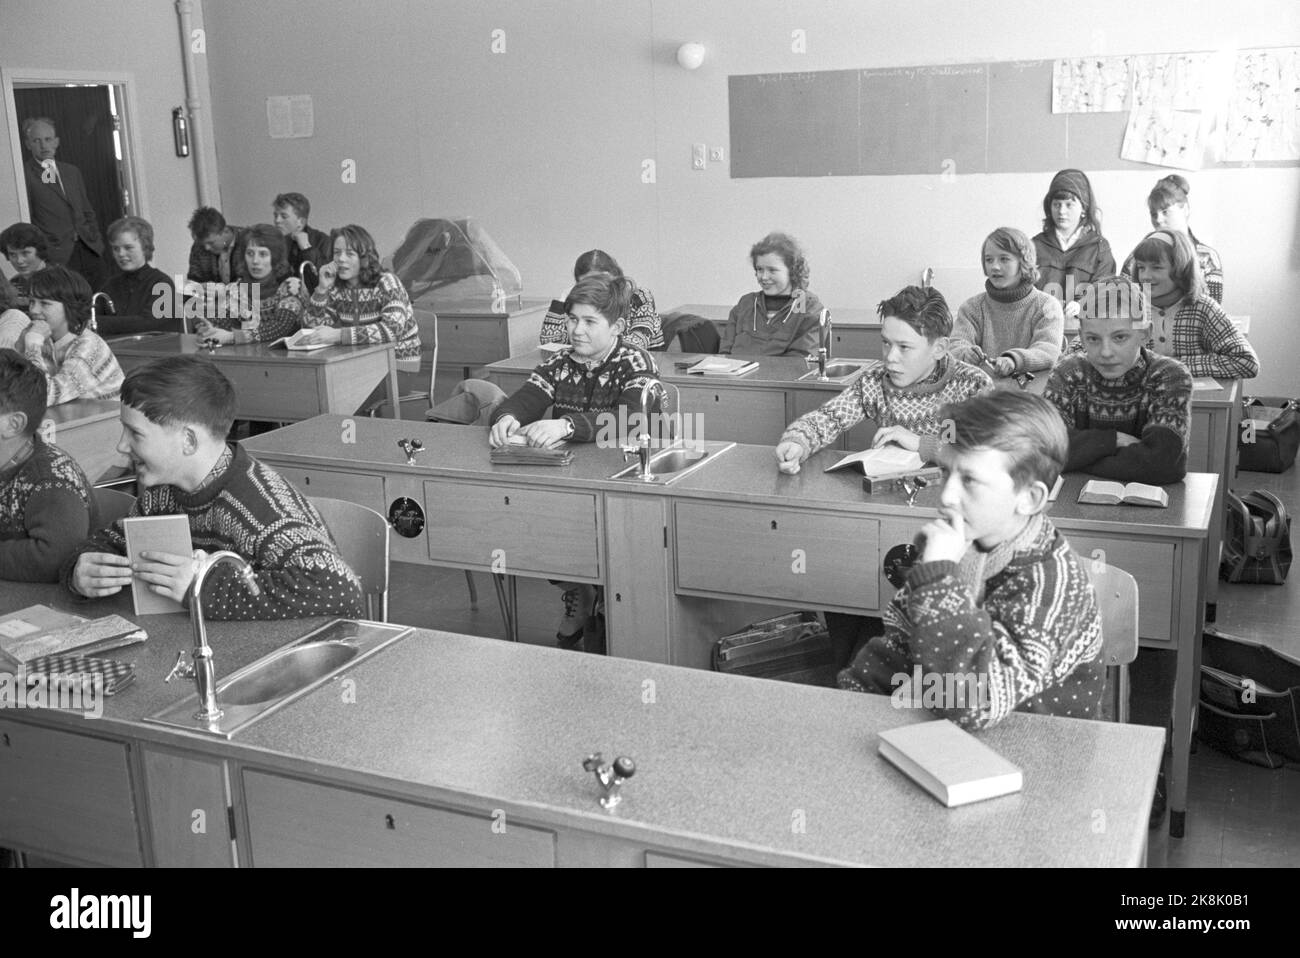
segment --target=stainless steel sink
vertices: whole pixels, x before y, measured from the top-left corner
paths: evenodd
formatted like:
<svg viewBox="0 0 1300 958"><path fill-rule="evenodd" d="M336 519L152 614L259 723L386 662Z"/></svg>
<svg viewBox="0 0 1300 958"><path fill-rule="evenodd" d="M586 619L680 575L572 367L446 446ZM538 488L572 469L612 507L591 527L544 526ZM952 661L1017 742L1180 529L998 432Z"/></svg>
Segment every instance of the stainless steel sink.
<svg viewBox="0 0 1300 958"><path fill-rule="evenodd" d="M168 332L159 330L149 331L136 334L130 334L114 336L106 339L106 342L110 344L117 343L125 343L141 341L168 335Z"/></svg>
<svg viewBox="0 0 1300 958"><path fill-rule="evenodd" d="M671 447L652 454L649 464L651 476L647 479L642 477L640 463L634 462L609 477L613 479L668 484L699 469L736 445L734 442L702 441Z"/></svg>
<svg viewBox="0 0 1300 958"><path fill-rule="evenodd" d="M410 627L358 620L335 620L264 656L218 681L215 695L222 715L213 722L195 718L200 704L197 694L191 694L181 701L148 717L146 721L230 738L237 732L304 695L413 631ZM221 647L212 642L218 667L221 660Z"/></svg>
<svg viewBox="0 0 1300 958"><path fill-rule="evenodd" d="M845 381L853 376L865 367L868 363L858 363L839 362L826 365L825 381ZM800 381L809 380L815 380L821 378L817 370L813 369L799 378Z"/></svg>

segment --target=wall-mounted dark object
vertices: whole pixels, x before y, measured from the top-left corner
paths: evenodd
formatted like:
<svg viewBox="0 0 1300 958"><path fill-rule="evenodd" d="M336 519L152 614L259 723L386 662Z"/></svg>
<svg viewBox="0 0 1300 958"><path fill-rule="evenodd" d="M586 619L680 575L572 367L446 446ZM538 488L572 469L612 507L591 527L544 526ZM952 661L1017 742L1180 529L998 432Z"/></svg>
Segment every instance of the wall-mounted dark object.
<svg viewBox="0 0 1300 958"><path fill-rule="evenodd" d="M190 155L190 149L188 123L183 106L172 110L175 148L177 157L186 157Z"/></svg>

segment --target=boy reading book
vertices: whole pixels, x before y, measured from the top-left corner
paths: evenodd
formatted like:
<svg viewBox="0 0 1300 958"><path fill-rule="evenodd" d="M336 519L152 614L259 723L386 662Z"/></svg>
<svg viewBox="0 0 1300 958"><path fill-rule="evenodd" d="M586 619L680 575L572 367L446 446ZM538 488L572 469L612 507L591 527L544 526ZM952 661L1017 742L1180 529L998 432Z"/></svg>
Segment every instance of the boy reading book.
<svg viewBox="0 0 1300 958"><path fill-rule="evenodd" d="M0 348L0 579L57 583L60 569L93 527L95 508L87 478L78 464L58 446L46 443L37 431L46 411L47 381L41 370L14 350Z"/></svg>
<svg viewBox="0 0 1300 958"><path fill-rule="evenodd" d="M341 557L322 519L305 497L274 471L251 458L238 443L225 442L237 409L233 385L213 363L192 355L165 357L132 370L123 384L121 417L124 430L117 450L131 457L142 491L132 515L148 516L182 514L188 516L195 554L182 556L153 550L127 557L122 521L95 533L64 566L62 580L75 593L89 598L115 594L138 577L155 592L186 604L197 561L212 551L229 550L247 559L253 570L258 594L229 563L213 569L204 582L203 604L210 620L275 619L331 615L354 616L364 613L360 582Z"/></svg>
<svg viewBox="0 0 1300 958"><path fill-rule="evenodd" d="M968 729L990 727L1014 711L1096 718L1104 684L1099 610L1085 569L1045 513L1049 493L1067 457L1068 436L1052 405L1028 393L1001 391L944 407L940 414L953 423L953 441L939 448L943 475L939 515L921 529L921 556L884 614L885 634L871 639L838 679L842 689L893 694L918 671L927 678L926 701L931 699L931 677L961 681L935 681L939 714Z"/></svg>
<svg viewBox="0 0 1300 958"><path fill-rule="evenodd" d="M1164 484L1181 481L1187 472L1193 377L1179 360L1152 352L1147 345L1150 323L1142 289L1136 284L1113 276L1094 283L1082 298L1080 318L1083 353L1065 356L1052 373L1043 395L1059 410L1070 436L1066 471L1082 471L1107 479Z"/></svg>

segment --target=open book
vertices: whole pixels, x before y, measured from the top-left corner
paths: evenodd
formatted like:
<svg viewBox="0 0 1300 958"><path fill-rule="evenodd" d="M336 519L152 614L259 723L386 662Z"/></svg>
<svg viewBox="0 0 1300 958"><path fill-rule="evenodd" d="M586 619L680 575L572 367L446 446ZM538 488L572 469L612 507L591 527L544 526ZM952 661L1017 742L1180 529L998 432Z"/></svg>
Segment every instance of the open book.
<svg viewBox="0 0 1300 958"><path fill-rule="evenodd" d="M867 477L881 477L902 474L922 469L924 464L919 454L896 445L887 444L878 448L865 450L845 457L826 469L827 473L841 468L856 467Z"/></svg>
<svg viewBox="0 0 1300 958"><path fill-rule="evenodd" d="M879 734L879 753L947 806L952 807L1020 791L1023 786L1023 771L949 720L943 719L890 729Z"/></svg>
<svg viewBox="0 0 1300 958"><path fill-rule="evenodd" d="M1099 480L1090 480L1083 486L1077 501L1082 504L1093 504L1116 505L1122 504L1155 507L1168 507L1168 494L1162 487L1134 482L1126 484Z"/></svg>
<svg viewBox="0 0 1300 958"><path fill-rule="evenodd" d="M115 614L88 621L80 616L58 611L43 605L34 605L0 618L0 669L13 671L40 658L74 652L84 655L109 650L144 641L148 635L133 623Z"/></svg>
<svg viewBox="0 0 1300 958"><path fill-rule="evenodd" d="M758 362L754 360L736 359L726 356L718 355L708 357L697 362L685 371L690 374L739 376L758 368Z"/></svg>
<svg viewBox="0 0 1300 958"><path fill-rule="evenodd" d="M1199 391L1222 390L1221 386L1213 377L1193 377L1193 391Z"/></svg>
<svg viewBox="0 0 1300 958"><path fill-rule="evenodd" d="M321 343L305 343L301 342L313 331L310 329L301 329L290 336L277 339L266 344L270 348L286 348L290 350L307 351L326 348L331 344Z"/></svg>
<svg viewBox="0 0 1300 958"><path fill-rule="evenodd" d="M126 518L121 521L126 542L126 554L134 563L142 550L184 556L192 555L193 550L188 517L184 514ZM131 581L135 615L186 611L180 602L152 591L150 585L134 575Z"/></svg>

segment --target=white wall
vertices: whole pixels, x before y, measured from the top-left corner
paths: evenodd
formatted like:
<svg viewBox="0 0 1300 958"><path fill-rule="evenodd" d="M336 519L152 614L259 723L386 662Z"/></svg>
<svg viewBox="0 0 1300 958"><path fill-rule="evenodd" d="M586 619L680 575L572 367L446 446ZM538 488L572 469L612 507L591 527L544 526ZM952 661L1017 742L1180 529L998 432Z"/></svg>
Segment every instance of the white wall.
<svg viewBox="0 0 1300 958"><path fill-rule="evenodd" d="M978 246L986 232L1003 223L1035 232L1051 172L993 175L854 177L731 180L724 163L701 173L690 170L690 144L728 145L728 74L1045 58L1089 54L1300 45L1300 7L1291 0L1157 0L1091 0L1069 5L1068 23L1031 0L887 3L880 0L576 0L527 4L511 0L380 0L363 6L344 0L297 4L225 0L207 9L219 166L227 216L240 224L267 219L272 195L293 188L310 195L319 227L361 221L389 253L419 216L475 214L520 268L531 296L563 293L575 254L594 245L608 249L668 307L684 302L731 302L754 285L745 251L770 228L788 229L809 247L815 291L831 306L871 306L932 265L953 306L979 289ZM1224 255L1228 312L1253 315L1252 337L1265 365L1254 391L1296 394L1300 381L1290 360L1294 304L1300 301L1300 169L1211 171L1193 175L1193 228ZM1149 229L1144 198L1162 171L1098 171L1093 180L1118 257ZM316 98L316 136L309 140L270 140L265 127L265 96L311 92ZM678 68L672 54L685 39L705 43L709 58L695 73ZM340 182L340 163L351 158L358 165L355 185ZM657 160L657 183L640 183L641 161ZM806 30L807 53L791 53L791 31ZM493 30L504 30L506 53L492 53Z"/></svg>
<svg viewBox="0 0 1300 958"><path fill-rule="evenodd" d="M132 74L138 114L135 119L142 155L137 157L146 189L144 213L156 230L154 265L169 273L186 271L190 238L185 225L198 200L192 159L175 157L171 109L185 104L180 33L175 5L169 0L108 0L99 3L74 0L0 0L0 67L27 69L124 72ZM8 108L0 102L0 229L19 218L16 183L22 183L21 169L15 174L10 145L15 120L3 113ZM201 86L207 87L205 56L197 56ZM194 20L197 28L204 27L201 5L195 2ZM214 153L208 163L214 181L217 173Z"/></svg>

